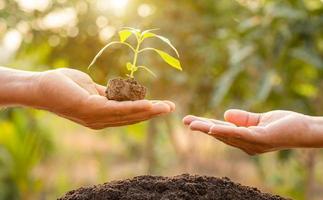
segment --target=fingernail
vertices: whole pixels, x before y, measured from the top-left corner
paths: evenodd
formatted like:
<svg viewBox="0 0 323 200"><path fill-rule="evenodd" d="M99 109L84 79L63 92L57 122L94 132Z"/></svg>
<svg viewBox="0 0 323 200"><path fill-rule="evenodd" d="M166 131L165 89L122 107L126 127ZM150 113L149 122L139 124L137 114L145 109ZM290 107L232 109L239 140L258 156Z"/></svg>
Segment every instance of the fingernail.
<svg viewBox="0 0 323 200"><path fill-rule="evenodd" d="M193 116L192 115L188 115L184 117L183 120L182 120L185 125L187 125L191 124L194 120L193 121Z"/></svg>

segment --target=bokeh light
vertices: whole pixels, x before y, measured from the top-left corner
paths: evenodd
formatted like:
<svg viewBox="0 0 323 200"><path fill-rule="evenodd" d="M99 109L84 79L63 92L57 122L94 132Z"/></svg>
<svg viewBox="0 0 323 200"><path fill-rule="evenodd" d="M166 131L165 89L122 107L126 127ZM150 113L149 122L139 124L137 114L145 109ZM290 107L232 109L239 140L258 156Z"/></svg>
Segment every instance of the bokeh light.
<svg viewBox="0 0 323 200"><path fill-rule="evenodd" d="M6 34L3 39L3 44L6 49L11 52L14 52L19 49L20 46L22 41L22 37L21 33L17 30L13 29L14 30L9 30Z"/></svg>
<svg viewBox="0 0 323 200"><path fill-rule="evenodd" d="M112 13L117 16L122 16L124 13L126 9L128 4L128 0L97 0L97 6L98 10L104 11L108 11Z"/></svg>
<svg viewBox="0 0 323 200"><path fill-rule="evenodd" d="M138 8L138 10L137 11L139 16L143 17L147 17L153 14L154 10L149 4L141 4Z"/></svg>
<svg viewBox="0 0 323 200"><path fill-rule="evenodd" d="M21 9L27 12L31 12L35 10L41 11L45 11L50 5L51 4L51 0L16 0Z"/></svg>
<svg viewBox="0 0 323 200"><path fill-rule="evenodd" d="M41 20L41 25L40 23L41 28L46 29L53 29L60 28L66 26L74 26L77 22L77 17L76 12L74 8L63 8L65 9L61 9L53 11L47 15Z"/></svg>

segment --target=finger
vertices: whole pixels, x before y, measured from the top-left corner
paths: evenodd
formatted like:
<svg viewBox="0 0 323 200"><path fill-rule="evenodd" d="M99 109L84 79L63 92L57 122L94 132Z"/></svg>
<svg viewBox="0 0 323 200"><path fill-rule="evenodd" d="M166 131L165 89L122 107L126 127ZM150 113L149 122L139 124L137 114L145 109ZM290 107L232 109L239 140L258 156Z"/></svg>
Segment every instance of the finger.
<svg viewBox="0 0 323 200"><path fill-rule="evenodd" d="M254 152L249 148L250 144L245 142L239 138L236 138L228 136L230 134L225 135L213 134L212 131L213 127L217 127L209 123L200 121L195 121L190 124L190 127L192 130L199 131L209 134L210 134L215 138L220 141L228 145L238 148L247 153L250 155L254 155Z"/></svg>
<svg viewBox="0 0 323 200"><path fill-rule="evenodd" d="M168 105L162 102L158 102L160 103L153 104L152 108L150 110L137 113L136 113L122 117L124 118L116 121L121 122L136 121L142 121L150 119L167 113L171 112L171 110Z"/></svg>
<svg viewBox="0 0 323 200"><path fill-rule="evenodd" d="M160 116L166 113L163 105L157 104L153 106L153 108L149 111L143 112L130 115L113 118L112 120L102 121L101 122L97 121L98 122L93 123L93 126L98 127L112 127L124 125L128 125L137 123L148 120L152 118Z"/></svg>
<svg viewBox="0 0 323 200"><path fill-rule="evenodd" d="M213 137L222 142L228 145L238 148L247 153L250 155L253 155L252 152L243 141L238 140L234 138L232 138L225 136L213 135L211 134ZM190 126L191 129L196 131L200 131L209 134L209 130L213 127L208 123L199 121L194 121Z"/></svg>
<svg viewBox="0 0 323 200"><path fill-rule="evenodd" d="M206 133L208 133L210 129L213 125L210 123L209 123L202 121L195 121L193 122L189 125L189 128L194 131L200 131Z"/></svg>
<svg viewBox="0 0 323 200"><path fill-rule="evenodd" d="M252 155L254 154L252 150L248 147L249 143L245 143L245 142L240 140L240 138L237 139L233 137L227 136L230 134L225 135L213 134L212 130L214 126L209 123L201 121L195 121L190 124L190 126L191 130L204 132L205 133L210 134L215 138L220 141L228 145L238 148L242 150L250 155ZM210 132L211 130L211 134Z"/></svg>
<svg viewBox="0 0 323 200"><path fill-rule="evenodd" d="M95 84L95 87L99 95L104 96L106 96L106 87L98 84Z"/></svg>
<svg viewBox="0 0 323 200"><path fill-rule="evenodd" d="M226 144L239 149L250 155L255 155L255 152L252 150L251 150L249 146L240 141L236 141L235 139L231 139L217 136L214 136L216 139Z"/></svg>
<svg viewBox="0 0 323 200"><path fill-rule="evenodd" d="M241 110L233 109L225 112L224 117L226 121L234 124L238 126L242 126L246 127L253 126L257 126L259 123L261 116L261 114L248 112Z"/></svg>
<svg viewBox="0 0 323 200"><path fill-rule="evenodd" d="M261 137L257 134L253 132L249 129L244 127L234 127L219 125L215 125L211 127L209 131L209 134L214 135L219 137L223 137L236 139L242 142L246 142L250 144L255 144L253 145L260 143Z"/></svg>
<svg viewBox="0 0 323 200"><path fill-rule="evenodd" d="M147 112L138 113L138 115L136 115L130 116L130 119L133 120L142 119L146 119L144 120L151 118L165 114L166 114L172 111L172 109L169 105L169 104L162 102L158 102L160 103L153 104L152 109L151 109Z"/></svg>
<svg viewBox="0 0 323 200"><path fill-rule="evenodd" d="M167 106L168 104L171 110L171 112L175 110L176 108L175 104L173 102L166 100L150 100L150 102L152 102L154 104L162 102L167 104Z"/></svg>
<svg viewBox="0 0 323 200"><path fill-rule="evenodd" d="M94 85L92 84L93 82L90 76L85 73L73 69L61 68L62 69L58 69L58 71L62 72L62 73L81 88L88 92L88 94L92 95L96 95L99 94L95 86L95 83Z"/></svg>
<svg viewBox="0 0 323 200"><path fill-rule="evenodd" d="M101 123L95 123L89 126L88 127L92 129L99 130L106 128L113 127L125 126L130 125L136 124L141 122L143 121L139 120L137 121L126 122L116 123L103 124Z"/></svg>
<svg viewBox="0 0 323 200"><path fill-rule="evenodd" d="M169 105L169 106L171 110L171 112L175 111L176 107L176 106L173 102L166 100L163 101L163 102Z"/></svg>
<svg viewBox="0 0 323 200"><path fill-rule="evenodd" d="M227 122L219 120L212 119L200 117L195 116L191 115L187 115L189 116L184 117L183 122L185 125L189 125L191 123L195 121L203 121L207 123L218 124L230 126L237 127L234 124Z"/></svg>
<svg viewBox="0 0 323 200"><path fill-rule="evenodd" d="M152 103L147 100L131 101L127 101L121 102L109 100L105 103L104 115L105 113L107 116L111 116L111 113L118 116L127 115L139 112L147 111L151 109L152 109L153 106ZM165 109L168 108L169 110L169 108L165 103L164 105Z"/></svg>
<svg viewBox="0 0 323 200"><path fill-rule="evenodd" d="M171 111L168 105L162 102L160 102L152 105L151 109L138 112L135 112L124 115L111 115L111 114L106 117L99 118L97 122L98 122L102 124L108 124L123 123L127 123L133 121L142 121L155 117L168 113Z"/></svg>
<svg viewBox="0 0 323 200"><path fill-rule="evenodd" d="M99 95L92 95L88 97L86 101L84 101L82 106L80 109L81 114L86 116L91 117L95 116L104 118L107 116L116 115L120 116L122 115L126 115L143 111L147 111L151 109L153 105L152 104L152 103L146 100L134 101L117 102L117 101L108 100L104 97Z"/></svg>
<svg viewBox="0 0 323 200"><path fill-rule="evenodd" d="M191 115L188 115L184 117L182 121L183 121L184 125L190 125L194 120L195 118L196 120L195 116Z"/></svg>
<svg viewBox="0 0 323 200"><path fill-rule="evenodd" d="M99 93L96 88L95 85L83 83L84 82L79 83L75 82L79 85L79 87L87 91L89 95L99 95Z"/></svg>

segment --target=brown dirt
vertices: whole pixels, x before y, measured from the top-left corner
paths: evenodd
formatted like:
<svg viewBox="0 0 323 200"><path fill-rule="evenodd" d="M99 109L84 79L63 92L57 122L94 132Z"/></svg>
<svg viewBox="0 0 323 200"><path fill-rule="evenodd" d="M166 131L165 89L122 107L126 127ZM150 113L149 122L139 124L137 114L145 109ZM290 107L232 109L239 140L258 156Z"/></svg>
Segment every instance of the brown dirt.
<svg viewBox="0 0 323 200"><path fill-rule="evenodd" d="M282 200L286 199L275 195L273 195L260 192L258 189L240 185L231 181L227 178L218 179L220 178L201 176L194 176L186 174L169 178L168 177L152 176L141 176L121 181L115 181L95 186L82 188L68 192L65 196L58 200Z"/></svg>
<svg viewBox="0 0 323 200"><path fill-rule="evenodd" d="M147 90L145 86L140 85L135 79L127 78L129 79L116 78L110 80L106 91L106 95L109 100L124 101L130 101L141 100L145 98Z"/></svg>

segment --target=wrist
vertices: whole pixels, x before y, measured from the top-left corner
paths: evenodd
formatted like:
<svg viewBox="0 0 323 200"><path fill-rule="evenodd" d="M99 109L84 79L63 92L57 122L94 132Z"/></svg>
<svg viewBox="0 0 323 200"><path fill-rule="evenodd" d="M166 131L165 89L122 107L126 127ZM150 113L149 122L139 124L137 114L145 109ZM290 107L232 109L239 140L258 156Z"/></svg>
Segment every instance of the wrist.
<svg viewBox="0 0 323 200"><path fill-rule="evenodd" d="M313 138L312 142L312 146L315 147L319 147L319 148L323 147L323 117L319 117L309 116L308 118L308 122L309 132L308 130L309 135Z"/></svg>
<svg viewBox="0 0 323 200"><path fill-rule="evenodd" d="M38 81L40 73L38 72L30 72L26 71L9 69L5 68L0 68L1 77L0 78L0 82L1 86L0 91L0 105L5 106L34 106L35 102L35 98L37 97L38 85Z"/></svg>

